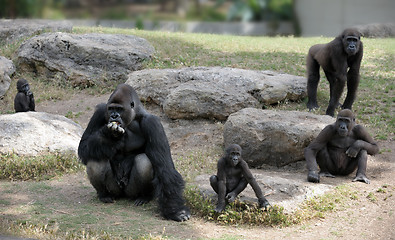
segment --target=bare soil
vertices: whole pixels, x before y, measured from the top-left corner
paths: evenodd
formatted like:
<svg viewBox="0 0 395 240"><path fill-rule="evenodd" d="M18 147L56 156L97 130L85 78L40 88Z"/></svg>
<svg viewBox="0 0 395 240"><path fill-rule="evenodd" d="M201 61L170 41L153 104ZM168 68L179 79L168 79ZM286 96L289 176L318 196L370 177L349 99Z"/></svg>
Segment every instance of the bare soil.
<svg viewBox="0 0 395 240"><path fill-rule="evenodd" d="M193 217L190 221L183 223L177 223L161 219L159 215L151 216L161 222L158 226L141 226L147 230L147 234L158 235L162 234L181 239L211 239L215 238L248 239L395 239L395 182L394 178L395 168L394 158L395 146L394 141L379 141L381 153L369 159L367 174L371 181L370 185L359 182L351 182L353 175L336 179L336 183L347 183L353 191L358 191L356 199L347 201L344 207L325 215L325 218L312 220L299 225L281 228L242 226L224 226L211 222L207 222L197 217ZM150 112L161 117L171 145L172 154L176 155L191 151L211 148L215 146L222 146L223 141L222 134L222 123L203 120L189 121L167 119L158 107L145 106ZM70 100L51 102L44 102L37 105L36 110L63 115L72 115L75 121L85 128L94 110L96 104L107 101L109 95L96 96L77 94ZM81 201L90 201L94 193L84 173L79 173L66 176L59 180L51 180L51 185L62 185L61 194L71 199L77 198ZM25 193L21 192L21 196L14 196L15 199L21 201ZM323 183L332 180L322 179ZM117 218L115 215L108 223ZM61 183L67 182L67 185Z"/></svg>

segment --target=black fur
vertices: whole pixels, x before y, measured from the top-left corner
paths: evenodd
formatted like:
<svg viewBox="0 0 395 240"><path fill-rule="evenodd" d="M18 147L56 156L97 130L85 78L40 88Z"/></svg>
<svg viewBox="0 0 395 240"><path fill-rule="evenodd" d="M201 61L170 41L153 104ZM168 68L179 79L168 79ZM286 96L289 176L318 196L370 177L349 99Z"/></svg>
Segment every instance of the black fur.
<svg viewBox="0 0 395 240"><path fill-rule="evenodd" d="M153 173L152 181L146 183L154 188L154 192L146 188L138 189L138 195L129 196L126 187L122 186L118 189L111 189L109 182L105 182L106 187L101 187L101 179L97 185L95 180L91 180L92 185L97 186L98 195L106 201L118 196L118 192L120 189L122 195L132 198L142 198L146 200L154 197L158 197L159 209L165 218L180 221L188 220L190 217L190 211L185 205L183 196L184 182L182 177L175 168L171 155L170 148L165 132L159 118L146 112L133 88L124 84L120 84L111 96L107 104L99 104L82 137L78 150L79 157L86 166L91 160L100 163L110 162L113 173L119 171L113 166L126 166L132 170L126 169L127 174L130 174L136 165L135 156L139 154L145 154L148 158L152 165ZM118 110L121 116L119 119L120 125L126 132L115 131L108 127L112 109L116 109L122 106L122 110ZM115 179L105 180L109 172L107 171L102 177L103 181L113 181ZM138 179L133 179L134 176L130 176L130 181L138 181ZM119 177L116 176L118 183L123 174L122 172ZM123 164L122 161L127 161L127 164Z"/></svg>

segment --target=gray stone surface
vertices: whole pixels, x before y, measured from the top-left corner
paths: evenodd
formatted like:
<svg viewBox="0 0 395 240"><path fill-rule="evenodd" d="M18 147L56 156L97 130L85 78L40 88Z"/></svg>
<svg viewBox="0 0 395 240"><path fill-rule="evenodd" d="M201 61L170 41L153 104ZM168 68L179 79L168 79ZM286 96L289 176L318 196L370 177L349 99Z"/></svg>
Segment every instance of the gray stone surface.
<svg viewBox="0 0 395 240"><path fill-rule="evenodd" d="M0 97L4 96L8 89L9 89L11 82L11 78L10 78L15 72L15 67L12 61L2 56L0 56Z"/></svg>
<svg viewBox="0 0 395 240"><path fill-rule="evenodd" d="M26 71L38 73L56 81L69 81L72 85L82 87L97 85L99 86L109 81L114 81L117 83L125 82L129 73L133 71L138 70L142 67L142 62L150 59L155 49L145 39L130 35L96 34L98 33L84 34L56 33L46 33L34 37L24 42L20 47L18 51L18 69L22 71Z"/></svg>
<svg viewBox="0 0 395 240"><path fill-rule="evenodd" d="M334 123L335 119L326 115L316 115L308 112L264 110L252 108L246 108L230 115L224 125L224 145L227 146L233 143L239 144L243 150L243 157L250 166L259 168L267 165L279 167L305 159L304 158L304 149L319 133L326 125Z"/></svg>
<svg viewBox="0 0 395 240"><path fill-rule="evenodd" d="M63 116L50 114L42 112L25 112L21 113L9 114L0 115L0 153L9 153L13 152L17 154L26 155L34 155L42 153L77 153L78 145L83 132L82 128L71 120Z"/></svg>
<svg viewBox="0 0 395 240"><path fill-rule="evenodd" d="M73 24L69 21L64 20L60 21L51 20L31 19L0 19L0 43L4 43L8 44L35 35L45 32L71 32L72 30Z"/></svg>
<svg viewBox="0 0 395 240"><path fill-rule="evenodd" d="M307 82L306 78L267 71L257 71L232 68L214 67L196 67L192 68L172 69L150 69L134 72L130 74L126 83L135 88L143 102L146 101L155 103L162 106L167 116L174 119L181 119L204 118L224 120L232 113L237 111L243 108L250 107L260 108L264 105L273 104L286 99L293 100L298 100L306 97L306 86Z"/></svg>

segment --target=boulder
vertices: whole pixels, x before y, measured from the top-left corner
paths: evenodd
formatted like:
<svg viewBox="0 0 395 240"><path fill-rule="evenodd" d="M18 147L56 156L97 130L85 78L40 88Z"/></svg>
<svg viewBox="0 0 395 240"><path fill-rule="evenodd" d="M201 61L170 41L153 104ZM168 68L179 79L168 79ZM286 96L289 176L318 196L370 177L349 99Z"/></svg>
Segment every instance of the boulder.
<svg viewBox="0 0 395 240"><path fill-rule="evenodd" d="M0 19L0 44L9 44L22 39L27 38L31 36L40 34L44 32L71 32L73 26L71 22L63 20L61 21L50 20L28 19L16 19L12 20L8 19Z"/></svg>
<svg viewBox="0 0 395 240"><path fill-rule="evenodd" d="M35 155L43 153L77 153L78 146L83 132L82 128L71 120L63 116L40 112L23 112L19 113L0 115L0 144L0 153L8 153L12 152L23 155Z"/></svg>
<svg viewBox="0 0 395 240"><path fill-rule="evenodd" d="M133 71L141 69L143 61L150 59L155 49L145 39L130 35L120 35L89 33L91 34L50 33L46 33L34 37L24 42L20 47L18 51L18 56L17 67L23 71L35 72L61 82L66 81L70 82L74 86L85 87L95 85L99 86L108 82L108 81L125 82L129 73Z"/></svg>
<svg viewBox="0 0 395 240"><path fill-rule="evenodd" d="M225 147L233 143L239 144L243 150L243 157L250 166L259 168L267 165L281 167L299 161L304 160L304 149L319 133L326 125L334 123L335 119L326 115L317 115L307 112L287 111L264 110L252 108L246 108L230 115L224 125L224 130L223 134Z"/></svg>
<svg viewBox="0 0 395 240"><path fill-rule="evenodd" d="M11 78L10 78L15 72L15 67L12 61L2 56L0 56L0 98L5 95L5 94L9 88L11 83Z"/></svg>
<svg viewBox="0 0 395 240"><path fill-rule="evenodd" d="M224 120L232 113L244 108L249 107L262 108L263 105L273 104L286 99L295 101L306 97L306 88L307 82L306 78L268 71L259 71L219 67L195 67L191 68L152 70L152 69L133 72L128 77L127 83L136 89L142 101L148 101L163 106L165 113L171 118L182 118L186 119L199 118L204 118Z"/></svg>

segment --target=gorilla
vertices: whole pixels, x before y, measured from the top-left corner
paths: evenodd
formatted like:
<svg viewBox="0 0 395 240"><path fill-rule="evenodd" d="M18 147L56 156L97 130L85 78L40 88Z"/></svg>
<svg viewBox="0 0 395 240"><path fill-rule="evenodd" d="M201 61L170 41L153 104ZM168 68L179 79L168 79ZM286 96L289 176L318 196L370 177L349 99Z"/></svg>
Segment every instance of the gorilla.
<svg viewBox="0 0 395 240"><path fill-rule="evenodd" d="M86 166L88 178L97 192L99 200L105 203L112 203L116 198L123 197L135 200L135 205L145 204L157 196L160 210L164 218L179 221L184 221L190 219L190 210L185 205L185 201L183 197L184 182L182 177L175 167L171 155L169 144L162 125L158 117L150 114L144 109L135 90L130 85L120 84L111 95L107 103L98 105L79 143L78 152L79 157Z"/></svg>
<svg viewBox="0 0 395 240"><path fill-rule="evenodd" d="M367 155L374 155L379 152L379 147L362 125L355 124L355 118L353 112L347 108L339 112L335 123L327 126L320 132L316 139L311 142L304 152L307 165L308 173L307 178L309 182L320 182L320 176L333 177L338 174L341 175L348 175L357 169L356 176L353 181L360 181L369 184L370 180L366 177L367 159ZM318 175L318 165L321 170Z"/></svg>
<svg viewBox="0 0 395 240"><path fill-rule="evenodd" d="M14 106L15 112L20 112L35 111L35 105L34 96L32 92L30 91L30 87L27 80L25 79L19 79L17 82L17 88L18 92L15 97L14 100Z"/></svg>
<svg viewBox="0 0 395 240"><path fill-rule="evenodd" d="M347 83L347 95L342 107L344 109L352 109L352 105L355 99L360 77L359 73L361 62L363 55L363 45L360 40L361 34L357 29L346 29L332 41L326 44L319 44L312 46L309 50L306 61L308 80L307 86L308 98L307 107L311 110L318 107L317 100L317 89L320 78L319 68L322 67L330 86L330 97L329 104L326 110L326 115L334 116L334 109L340 105L339 100L342 94L346 81Z"/></svg>
<svg viewBox="0 0 395 240"><path fill-rule="evenodd" d="M264 196L259 186L248 167L247 163L243 160L241 156L242 150L240 146L236 144L232 144L226 148L225 152L223 157L219 159L217 166L217 175L212 175L209 180L210 180L210 184L213 189L218 195L218 201L217 206L215 210L217 212L222 212L225 208L227 202L229 203L233 202L240 193L247 187L248 183L251 185L258 199L259 208L265 207L263 208L267 209L270 204Z"/></svg>

